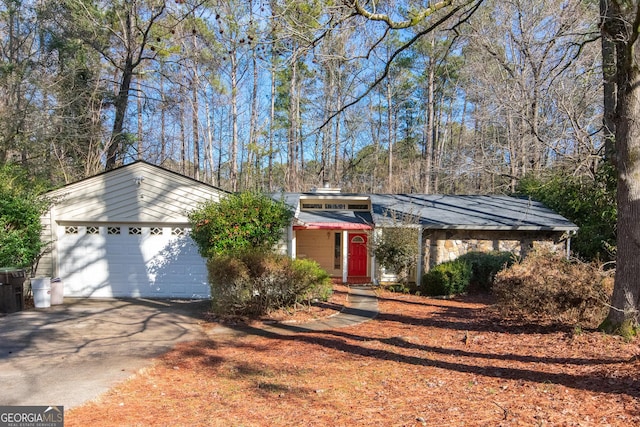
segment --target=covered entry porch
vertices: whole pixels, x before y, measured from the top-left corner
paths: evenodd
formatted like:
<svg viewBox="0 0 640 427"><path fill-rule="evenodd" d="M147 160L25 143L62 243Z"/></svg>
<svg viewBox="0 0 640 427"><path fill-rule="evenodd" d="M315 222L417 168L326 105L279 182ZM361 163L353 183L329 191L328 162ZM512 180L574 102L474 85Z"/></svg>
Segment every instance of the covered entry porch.
<svg viewBox="0 0 640 427"><path fill-rule="evenodd" d="M291 253L294 258L315 260L337 282L355 284L371 283L374 261L370 255L368 246L371 227L365 224L318 224L296 225L292 227Z"/></svg>

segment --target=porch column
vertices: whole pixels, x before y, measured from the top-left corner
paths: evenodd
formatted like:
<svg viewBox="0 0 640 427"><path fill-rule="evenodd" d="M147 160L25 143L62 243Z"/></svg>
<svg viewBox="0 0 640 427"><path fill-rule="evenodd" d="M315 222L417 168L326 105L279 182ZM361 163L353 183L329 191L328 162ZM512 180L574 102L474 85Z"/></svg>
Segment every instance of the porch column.
<svg viewBox="0 0 640 427"><path fill-rule="evenodd" d="M373 285L378 286L379 284L378 277L377 273L380 273L380 269L377 265L376 257L373 250L371 250L370 257L371 266L370 273L371 280ZM370 234L370 238L373 238L375 241L379 239L382 233L382 229L378 228L374 228ZM371 242L368 241L370 249L372 246Z"/></svg>
<svg viewBox="0 0 640 427"><path fill-rule="evenodd" d="M343 239L342 242L342 249L343 247L342 255L343 259L342 266L343 264L342 281L343 283L347 283L348 277L348 254L349 246L348 248L349 238L348 231L343 229L342 234Z"/></svg>
<svg viewBox="0 0 640 427"><path fill-rule="evenodd" d="M419 227L418 232L418 251L416 271L416 284L418 287L421 286L422 273L423 269L423 231L422 227Z"/></svg>
<svg viewBox="0 0 640 427"><path fill-rule="evenodd" d="M292 225L291 224L288 228L289 239L288 240L288 250L289 254L292 259L295 259L297 255L296 250L297 246L296 235L296 231L294 230Z"/></svg>

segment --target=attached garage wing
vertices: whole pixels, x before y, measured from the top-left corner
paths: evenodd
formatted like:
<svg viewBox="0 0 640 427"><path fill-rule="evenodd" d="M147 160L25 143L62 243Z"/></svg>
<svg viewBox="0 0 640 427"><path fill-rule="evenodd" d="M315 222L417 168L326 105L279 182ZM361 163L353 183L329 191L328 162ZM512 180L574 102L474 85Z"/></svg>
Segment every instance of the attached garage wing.
<svg viewBox="0 0 640 427"><path fill-rule="evenodd" d="M50 211L43 215L43 239L52 242L52 250L41 258L37 274L43 276L60 277L65 285L65 295L76 297L143 297L166 298L206 298L210 294L205 263L188 233L189 222L188 212L203 202L218 201L229 193L218 188L146 162L138 161L67 185L46 194L54 203Z"/></svg>
<svg viewBox="0 0 640 427"><path fill-rule="evenodd" d="M194 243L188 234L188 228L163 224L142 225L138 224L66 224L58 227L58 255L59 275L63 280L65 288L65 296L80 297L139 297L162 298L205 298L210 296L205 260L200 256Z"/></svg>

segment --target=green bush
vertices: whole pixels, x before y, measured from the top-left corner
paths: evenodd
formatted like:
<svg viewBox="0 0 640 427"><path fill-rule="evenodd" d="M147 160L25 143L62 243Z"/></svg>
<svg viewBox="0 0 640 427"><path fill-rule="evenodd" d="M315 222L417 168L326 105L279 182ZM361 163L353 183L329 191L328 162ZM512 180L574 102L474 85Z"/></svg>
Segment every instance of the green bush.
<svg viewBox="0 0 640 427"><path fill-rule="evenodd" d="M514 254L510 252L470 252L459 257L458 260L468 263L471 267L472 272L471 274L469 290L476 292L490 292L496 274L500 271L512 265L515 260Z"/></svg>
<svg viewBox="0 0 640 427"><path fill-rule="evenodd" d="M463 293L467 290L471 279L472 271L470 264L464 261L459 260L455 260L442 263L432 268L423 276L422 285L422 293L426 295L437 296L445 296Z"/></svg>
<svg viewBox="0 0 640 427"><path fill-rule="evenodd" d="M189 214L192 230L191 236L198 246L201 255L205 258L249 250L270 250L281 239L283 230L290 222L292 214L284 202L277 202L266 195L250 192L227 195L218 202L210 201L203 204Z"/></svg>
<svg viewBox="0 0 640 427"><path fill-rule="evenodd" d="M34 182L26 171L14 165L5 165L0 168L0 267L11 267L34 268L48 243L41 240L41 234L42 228L40 218L48 209L51 201L38 196L39 188L38 184Z"/></svg>
<svg viewBox="0 0 640 427"><path fill-rule="evenodd" d="M518 184L518 193L530 197L543 203L547 206L573 222L580 228L578 232L572 239L572 250L583 259L609 261L615 259L617 209L616 198L616 188L617 182L614 168L609 162L603 162L594 177L576 176L571 173L557 171L545 178L536 178L532 176L523 177Z"/></svg>
<svg viewBox="0 0 640 427"><path fill-rule="evenodd" d="M596 264L570 260L559 254L539 252L531 254L521 261L498 273L493 286L493 291L497 299L497 307L506 314L511 313L534 319L541 318L571 323L580 323L595 327L601 323L608 311L608 303L613 287L613 278Z"/></svg>
<svg viewBox="0 0 640 427"><path fill-rule="evenodd" d="M219 315L237 315L258 316L280 308L291 307L317 299L326 301L332 293L332 285L329 275L315 262L308 260L293 260L285 256L261 251L246 251L241 253L213 256L208 262L208 269L212 300L212 311Z"/></svg>
<svg viewBox="0 0 640 427"><path fill-rule="evenodd" d="M323 301L327 301L333 293L333 285L330 277L328 273L320 267L318 263L312 260L304 259L296 259L292 261L292 266L294 273L294 279L300 287L297 293L296 302L304 301L309 302L315 299Z"/></svg>
<svg viewBox="0 0 640 427"><path fill-rule="evenodd" d="M410 269L415 266L418 255L418 236L419 230L415 228L398 226L394 227L384 228L381 233L373 233L371 242L374 255L377 263L388 271L395 273L403 284L407 282Z"/></svg>

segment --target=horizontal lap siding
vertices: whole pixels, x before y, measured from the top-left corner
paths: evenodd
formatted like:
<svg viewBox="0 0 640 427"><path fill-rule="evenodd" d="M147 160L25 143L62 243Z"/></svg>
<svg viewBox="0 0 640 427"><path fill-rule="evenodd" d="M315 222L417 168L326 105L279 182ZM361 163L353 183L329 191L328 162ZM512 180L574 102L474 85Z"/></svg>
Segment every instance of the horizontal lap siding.
<svg viewBox="0 0 640 427"><path fill-rule="evenodd" d="M296 252L298 258L311 259L315 261L332 276L342 276L342 269L334 269L334 247L335 231L331 230L296 230L297 249Z"/></svg>
<svg viewBox="0 0 640 427"><path fill-rule="evenodd" d="M58 199L56 205L56 219L68 221L134 222L187 222L187 212L205 201L212 200L218 201L223 193L217 189L143 163L137 163L113 171L66 187L55 192ZM139 185L135 180L140 177L144 178Z"/></svg>

